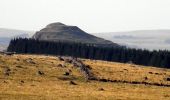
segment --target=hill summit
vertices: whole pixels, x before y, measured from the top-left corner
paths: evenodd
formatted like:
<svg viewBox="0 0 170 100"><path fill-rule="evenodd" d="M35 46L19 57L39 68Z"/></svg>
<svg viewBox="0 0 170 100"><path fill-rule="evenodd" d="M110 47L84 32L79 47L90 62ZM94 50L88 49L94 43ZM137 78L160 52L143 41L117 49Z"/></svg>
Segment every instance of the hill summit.
<svg viewBox="0 0 170 100"><path fill-rule="evenodd" d="M54 41L71 42L73 42L88 43L92 44L104 46L118 46L118 44L112 42L98 37L92 35L85 32L76 26L71 26L63 24L63 23L58 22L56 23L52 23L48 25L44 28L34 34L32 38L39 40Z"/></svg>

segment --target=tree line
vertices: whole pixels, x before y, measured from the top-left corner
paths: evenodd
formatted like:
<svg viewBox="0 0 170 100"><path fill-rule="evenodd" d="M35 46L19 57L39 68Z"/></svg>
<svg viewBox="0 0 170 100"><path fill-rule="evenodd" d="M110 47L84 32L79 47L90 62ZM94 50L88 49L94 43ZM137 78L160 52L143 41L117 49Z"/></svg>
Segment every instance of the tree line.
<svg viewBox="0 0 170 100"><path fill-rule="evenodd" d="M135 64L143 65L148 66L152 66L164 68L170 68L170 52L166 50L153 51L138 49L123 47L102 47L91 44L76 43L64 42L59 42L61 41L55 42L43 41L32 39L23 38L19 38L17 39L12 39L8 47L7 51L12 52L20 53L37 54L59 55L64 56L70 56L83 58L99 60L113 61L118 62L125 63L132 62Z"/></svg>

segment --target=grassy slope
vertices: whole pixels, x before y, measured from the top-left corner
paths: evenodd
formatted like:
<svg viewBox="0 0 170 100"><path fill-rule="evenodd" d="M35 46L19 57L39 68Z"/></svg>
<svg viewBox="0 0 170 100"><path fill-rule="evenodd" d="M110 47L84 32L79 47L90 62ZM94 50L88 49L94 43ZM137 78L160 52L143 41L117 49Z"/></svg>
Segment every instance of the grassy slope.
<svg viewBox="0 0 170 100"><path fill-rule="evenodd" d="M117 99L128 99L137 100L141 99L162 100L170 100L170 87L155 86L149 85L134 84L124 83L104 82L92 81L86 82L83 76L78 69L74 68L71 64L65 64L65 68L58 67L57 64L64 64L64 61L59 61L57 57L48 56L28 55L22 55L6 56L0 55L0 99L7 100L46 100L67 99L71 100L80 99L92 99L96 100L101 99L106 99L110 100ZM165 69L161 69L150 67L145 67L136 65L116 63L112 62L97 61L93 60L83 60L85 64L89 64L92 68L92 72L98 77L113 80L125 80L130 82L133 81L137 81L141 82L145 81L149 83L157 83L170 84L170 82L166 81L165 78L170 77L170 70ZM72 71L70 76L63 76L64 73L70 70ZM72 80L79 85L72 85L68 83ZM10 69L9 76L5 73L7 69ZM38 71L44 72L44 75L38 75ZM99 90L102 87L104 91ZM144 78L147 77L147 80Z"/></svg>

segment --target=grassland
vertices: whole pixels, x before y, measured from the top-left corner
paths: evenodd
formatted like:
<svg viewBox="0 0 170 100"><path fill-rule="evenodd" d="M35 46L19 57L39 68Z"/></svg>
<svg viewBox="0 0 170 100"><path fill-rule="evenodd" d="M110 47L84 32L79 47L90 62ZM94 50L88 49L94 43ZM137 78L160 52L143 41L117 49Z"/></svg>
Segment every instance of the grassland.
<svg viewBox="0 0 170 100"><path fill-rule="evenodd" d="M58 59L58 57L51 56L35 55L14 55L12 56L0 55L0 100L61 100L59 99L66 100L125 100L170 100L170 87L164 86L160 86L140 84L131 84L131 82L142 82L162 84L166 85L170 85L170 81L166 79L170 77L170 69L162 69L158 68L141 66L137 65L102 61L83 59L82 60L85 64L90 66L92 68L91 70L96 77L103 79L113 80L117 80L120 82L109 82L93 81L91 80L87 82L83 75L78 68L76 68L71 64L65 62ZM68 71L71 75L63 75ZM70 84L70 81L73 81L76 85ZM122 83L125 81L130 83Z"/></svg>

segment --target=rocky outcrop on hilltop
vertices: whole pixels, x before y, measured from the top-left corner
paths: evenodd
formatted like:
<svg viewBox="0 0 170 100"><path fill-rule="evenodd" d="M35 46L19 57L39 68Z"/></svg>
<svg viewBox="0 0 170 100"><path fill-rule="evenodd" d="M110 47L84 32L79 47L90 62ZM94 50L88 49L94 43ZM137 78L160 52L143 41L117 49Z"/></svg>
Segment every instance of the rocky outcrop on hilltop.
<svg viewBox="0 0 170 100"><path fill-rule="evenodd" d="M75 42L86 43L99 45L108 46L118 46L117 44L107 40L94 36L85 32L76 26L69 26L62 23L58 23L60 22L56 23L53 23L48 25L44 28L34 34L32 38L39 40L53 41L70 42Z"/></svg>

